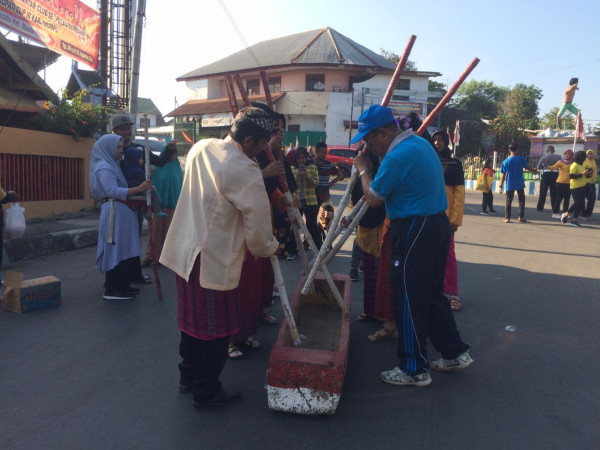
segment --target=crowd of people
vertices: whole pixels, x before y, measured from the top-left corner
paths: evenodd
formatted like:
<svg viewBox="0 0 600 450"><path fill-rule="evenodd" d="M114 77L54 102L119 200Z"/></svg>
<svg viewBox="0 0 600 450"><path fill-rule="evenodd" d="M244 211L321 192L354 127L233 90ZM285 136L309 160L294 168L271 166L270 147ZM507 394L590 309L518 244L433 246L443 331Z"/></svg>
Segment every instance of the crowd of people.
<svg viewBox="0 0 600 450"><path fill-rule="evenodd" d="M594 151L590 149L573 152L570 148L565 150L562 157L556 154L553 145L548 146L546 153L538 162L536 168L530 168L527 160L521 156L517 156L518 146L515 142L508 146L510 156L502 162L500 169L501 177L499 185L500 193L505 189L505 223L510 223L512 216L511 208L516 190L518 198L519 210L518 222L527 222L524 216L525 212L525 188L524 171L540 172L540 184L539 195L536 210L543 213L549 191L552 218L559 219L566 224L571 218L571 227L581 227L579 220L589 220L592 215L597 196L596 189L596 182L598 174L598 164L595 159ZM484 169L481 178L483 184L477 188L483 192L481 215L497 214L493 208L493 193L492 189L495 171L492 166L492 159L487 159L484 164ZM573 203L569 204L572 197Z"/></svg>
<svg viewBox="0 0 600 450"><path fill-rule="evenodd" d="M122 114L113 118L113 134L100 137L93 147L89 179L93 196L102 202L96 266L105 276L105 300L131 300L139 289L131 284L153 282L140 269L158 261L176 274L180 339L180 392L192 392L194 408L234 403L242 397L239 391L222 387L219 377L228 359L242 359L249 350L261 347L256 337L259 322L274 325L278 320L265 310L276 294L270 256L294 260L302 243L296 239L290 205L299 208L316 251L322 246L334 213L329 191L344 175L327 160L327 144L318 143L314 152L302 145L283 152L284 117L261 103L241 109L225 139L204 139L195 144L187 156L184 175L173 143L166 144L160 155L149 154L153 168L152 181L138 172L145 163L143 149L131 142L131 120ZM382 381L396 385L426 386L431 383L430 369L442 371L467 368L473 364L468 345L461 338L452 312L461 311L454 234L462 224L465 199L464 175L461 163L450 155L448 134L440 131L420 137L413 133L422 125L416 113L396 121L390 109L373 104L359 118L359 130L352 142L364 142L353 164L359 180L350 194L354 205L363 197L370 207L357 226L351 267L364 273L363 310L355 319L360 322L381 321L381 328L367 338L372 343L397 338L397 365L379 375ZM597 168L592 153L566 151L562 158L555 157L551 148L537 166L542 170L542 187L537 207L541 212L549 189L553 213L563 220L589 217L594 206ZM511 220L511 206L516 190L519 201L519 221L525 222L523 171L528 169L527 160L516 155L517 145L510 145L511 156L502 163L500 189L506 188L505 223ZM153 245L142 255L140 241L141 222L148 209L143 194L149 190L157 194L151 213ZM491 161L486 161L483 178L488 189L483 195L482 214L495 214L491 189L494 176ZM442 357L430 362L427 352L427 338ZM567 195L559 184L568 185ZM569 208L569 196L575 201Z"/></svg>

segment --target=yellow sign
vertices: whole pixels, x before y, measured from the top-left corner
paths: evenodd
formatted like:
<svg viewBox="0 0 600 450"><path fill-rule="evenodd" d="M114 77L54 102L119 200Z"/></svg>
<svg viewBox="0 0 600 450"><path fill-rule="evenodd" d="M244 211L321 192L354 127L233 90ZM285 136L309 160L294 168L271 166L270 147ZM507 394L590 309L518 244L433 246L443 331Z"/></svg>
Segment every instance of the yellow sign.
<svg viewBox="0 0 600 450"><path fill-rule="evenodd" d="M77 0L0 0L0 26L7 28L24 37L37 42L56 52L86 64L94 69L98 69L98 60L100 36L100 13Z"/></svg>

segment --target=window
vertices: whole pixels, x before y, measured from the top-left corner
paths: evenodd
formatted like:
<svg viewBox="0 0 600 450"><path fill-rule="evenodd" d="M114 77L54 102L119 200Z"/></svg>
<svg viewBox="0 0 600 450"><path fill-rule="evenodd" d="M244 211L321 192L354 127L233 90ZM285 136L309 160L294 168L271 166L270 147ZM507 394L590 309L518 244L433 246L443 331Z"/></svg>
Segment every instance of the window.
<svg viewBox="0 0 600 450"><path fill-rule="evenodd" d="M268 82L269 88L272 93L279 92L281 92L281 77L270 77L272 78L268 78Z"/></svg>
<svg viewBox="0 0 600 450"><path fill-rule="evenodd" d="M286 131L293 132L300 132L300 125L298 124L294 125L288 125L288 130Z"/></svg>
<svg viewBox="0 0 600 450"><path fill-rule="evenodd" d="M410 100L409 96L393 95L392 98L392 100L399 101L408 101Z"/></svg>
<svg viewBox="0 0 600 450"><path fill-rule="evenodd" d="M410 79L399 79L398 84L397 82L396 89L399 90L410 90Z"/></svg>
<svg viewBox="0 0 600 450"><path fill-rule="evenodd" d="M344 150L344 156L348 158L355 158L357 154L357 151L351 150Z"/></svg>
<svg viewBox="0 0 600 450"><path fill-rule="evenodd" d="M331 149L330 151L329 149L329 154L335 156L344 156L343 151L341 150Z"/></svg>
<svg viewBox="0 0 600 450"><path fill-rule="evenodd" d="M325 87L325 74L306 74L306 91L324 91Z"/></svg>
<svg viewBox="0 0 600 450"><path fill-rule="evenodd" d="M150 118L146 118L142 117L140 119L140 128L150 127L151 126L150 122Z"/></svg>
<svg viewBox="0 0 600 450"><path fill-rule="evenodd" d="M253 79L251 80L247 80L246 83L246 90L248 95L256 95L260 94L260 80L258 79Z"/></svg>

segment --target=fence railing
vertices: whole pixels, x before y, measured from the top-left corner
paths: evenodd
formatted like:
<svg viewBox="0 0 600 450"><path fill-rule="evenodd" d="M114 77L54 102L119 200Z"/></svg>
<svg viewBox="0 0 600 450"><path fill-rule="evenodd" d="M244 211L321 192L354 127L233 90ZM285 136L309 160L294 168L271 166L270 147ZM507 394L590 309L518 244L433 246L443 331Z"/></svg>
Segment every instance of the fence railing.
<svg viewBox="0 0 600 450"><path fill-rule="evenodd" d="M462 163L465 179L476 179L483 172L485 160L490 156L482 157L473 154L469 154L458 158ZM527 181L540 179L538 173L524 172L524 179ZM530 168L535 168L540 157L534 157L524 156L528 161ZM501 177L499 170L503 160L499 158L497 162L497 166L495 175L495 179L500 179Z"/></svg>
<svg viewBox="0 0 600 450"><path fill-rule="evenodd" d="M17 192L21 201L75 200L84 199L85 187L84 188L85 177L83 172L84 166L84 158L57 157L53 156L13 154L3 153L0 157L0 182L5 189L11 189Z"/></svg>

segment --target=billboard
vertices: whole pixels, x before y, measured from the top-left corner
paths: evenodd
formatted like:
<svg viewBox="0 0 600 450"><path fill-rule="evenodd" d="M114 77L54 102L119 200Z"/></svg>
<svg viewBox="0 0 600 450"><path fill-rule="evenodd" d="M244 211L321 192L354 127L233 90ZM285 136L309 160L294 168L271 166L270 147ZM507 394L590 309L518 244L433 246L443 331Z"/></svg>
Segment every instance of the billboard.
<svg viewBox="0 0 600 450"><path fill-rule="evenodd" d="M421 117L423 117L424 109L424 105L421 103L401 101L394 101L390 101L388 106L391 108L395 117L398 117L410 114L411 112L415 112Z"/></svg>
<svg viewBox="0 0 600 450"><path fill-rule="evenodd" d="M26 38L39 43L54 51L86 64L94 69L98 69L98 60L100 36L100 13L77 0L0 0L0 25Z"/></svg>

